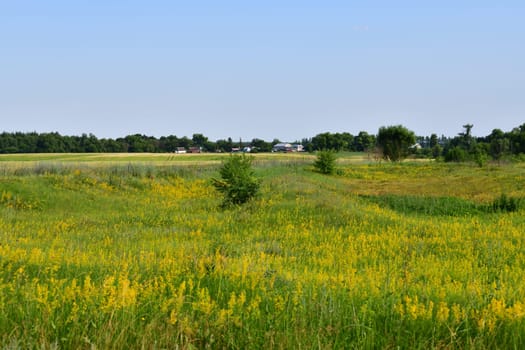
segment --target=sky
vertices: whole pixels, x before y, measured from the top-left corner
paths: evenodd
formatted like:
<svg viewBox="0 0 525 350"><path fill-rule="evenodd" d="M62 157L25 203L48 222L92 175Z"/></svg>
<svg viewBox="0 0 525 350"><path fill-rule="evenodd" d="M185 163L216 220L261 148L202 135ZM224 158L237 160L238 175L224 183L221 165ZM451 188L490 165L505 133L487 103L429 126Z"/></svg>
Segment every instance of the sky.
<svg viewBox="0 0 525 350"><path fill-rule="evenodd" d="M379 127L401 124L421 136L437 135L454 136L463 131L462 125L473 124L472 135L487 136L494 128L509 131L525 122L525 1L445 0L412 1L398 0L341 1L331 0L259 0L245 1L223 0L74 0L0 0L0 132L58 132L63 135L93 134L100 138L116 138L138 133L157 137L171 135L191 137L195 133L202 133L211 140L231 138L291 141L312 137L322 132L377 133Z"/></svg>

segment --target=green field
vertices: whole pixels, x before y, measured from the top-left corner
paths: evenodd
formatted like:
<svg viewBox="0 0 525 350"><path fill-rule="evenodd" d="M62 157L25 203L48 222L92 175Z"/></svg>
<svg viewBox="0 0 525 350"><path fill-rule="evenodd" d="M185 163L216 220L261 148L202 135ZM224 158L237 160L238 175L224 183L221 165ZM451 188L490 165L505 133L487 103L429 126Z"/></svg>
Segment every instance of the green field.
<svg viewBox="0 0 525 350"><path fill-rule="evenodd" d="M0 343L2 348L75 349L79 348L120 349L138 348L155 349L227 348L231 349L434 348L517 349L525 347L525 215L525 163L476 165L432 162L376 163L363 154L340 154L336 176L324 176L313 171L313 154L257 154L254 159L255 172L262 182L260 196L243 206L222 210L220 194L210 185L226 155L122 154L0 155Z"/></svg>

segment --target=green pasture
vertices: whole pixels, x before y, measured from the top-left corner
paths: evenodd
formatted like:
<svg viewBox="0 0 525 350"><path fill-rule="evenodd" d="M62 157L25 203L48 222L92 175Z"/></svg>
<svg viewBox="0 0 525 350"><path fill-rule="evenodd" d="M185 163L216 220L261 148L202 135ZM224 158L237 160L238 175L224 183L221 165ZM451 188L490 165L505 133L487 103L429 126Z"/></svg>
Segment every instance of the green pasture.
<svg viewBox="0 0 525 350"><path fill-rule="evenodd" d="M9 349L134 348L157 349L395 349L518 349L525 346L525 202L525 163L488 164L482 167L472 164L447 164L433 161L392 163L378 162L366 154L339 154L335 176L326 176L313 171L314 154L255 154L253 165L262 185L260 195L241 207L222 208L220 195L210 183L227 154L62 154L0 155L0 347Z"/></svg>

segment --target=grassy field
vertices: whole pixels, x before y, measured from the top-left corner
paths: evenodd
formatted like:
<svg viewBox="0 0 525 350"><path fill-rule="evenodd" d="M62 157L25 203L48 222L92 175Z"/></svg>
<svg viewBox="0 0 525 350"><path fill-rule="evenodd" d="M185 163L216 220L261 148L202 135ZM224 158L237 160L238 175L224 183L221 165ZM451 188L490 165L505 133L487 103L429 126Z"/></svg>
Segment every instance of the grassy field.
<svg viewBox="0 0 525 350"><path fill-rule="evenodd" d="M324 176L312 171L313 155L256 154L254 169L263 182L260 196L243 207L220 209L221 198L210 183L225 155L175 155L171 154L103 155L0 155L0 343L2 348L75 349L79 348L156 349L226 348L231 349L434 348L517 349L525 347L525 221L523 208L508 213L500 204L503 199L525 199L525 164L488 165L482 168L468 164L449 164L430 162L390 164L370 162L365 155L347 154L339 158L337 176Z"/></svg>

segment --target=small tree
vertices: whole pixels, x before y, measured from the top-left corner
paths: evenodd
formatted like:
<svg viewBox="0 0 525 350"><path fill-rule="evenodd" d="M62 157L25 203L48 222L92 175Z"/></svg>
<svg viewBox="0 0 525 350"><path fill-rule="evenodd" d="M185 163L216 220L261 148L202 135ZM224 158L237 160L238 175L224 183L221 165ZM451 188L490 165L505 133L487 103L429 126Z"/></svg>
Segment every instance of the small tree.
<svg viewBox="0 0 525 350"><path fill-rule="evenodd" d="M324 150L322 151L318 151L316 160L314 163L314 168L318 171L323 174L332 174L335 172L335 168L336 156L334 151L330 150Z"/></svg>
<svg viewBox="0 0 525 350"><path fill-rule="evenodd" d="M393 161L400 161L408 155L409 149L415 142L415 133L400 125L396 126L382 127L379 130L377 138L377 143L383 153L383 158Z"/></svg>
<svg viewBox="0 0 525 350"><path fill-rule="evenodd" d="M217 190L222 193L224 197L223 202L223 206L243 204L251 199L259 192L260 182L255 176L252 167L252 157L248 157L244 154L241 155L231 155L223 164L219 171L220 175L220 179L213 178L212 183Z"/></svg>
<svg viewBox="0 0 525 350"><path fill-rule="evenodd" d="M441 146L438 144L437 144L433 146L431 150L431 154L433 158L437 158L441 156L443 150Z"/></svg>
<svg viewBox="0 0 525 350"><path fill-rule="evenodd" d="M448 150L445 155L445 161L448 162L462 162L466 160L467 156L465 151L461 148L457 146Z"/></svg>

